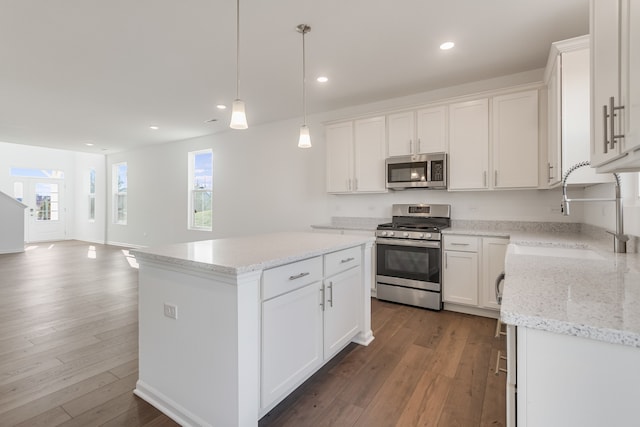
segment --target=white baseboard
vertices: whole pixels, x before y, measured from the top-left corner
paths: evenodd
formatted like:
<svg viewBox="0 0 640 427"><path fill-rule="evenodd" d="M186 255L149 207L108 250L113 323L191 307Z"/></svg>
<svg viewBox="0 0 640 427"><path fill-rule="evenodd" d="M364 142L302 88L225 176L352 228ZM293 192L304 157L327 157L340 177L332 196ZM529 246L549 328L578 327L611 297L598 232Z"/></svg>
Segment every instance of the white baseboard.
<svg viewBox="0 0 640 427"><path fill-rule="evenodd" d="M134 394L147 402L179 424L184 427L213 427L213 425L200 418L152 387L146 384L142 380L138 380L134 390Z"/></svg>

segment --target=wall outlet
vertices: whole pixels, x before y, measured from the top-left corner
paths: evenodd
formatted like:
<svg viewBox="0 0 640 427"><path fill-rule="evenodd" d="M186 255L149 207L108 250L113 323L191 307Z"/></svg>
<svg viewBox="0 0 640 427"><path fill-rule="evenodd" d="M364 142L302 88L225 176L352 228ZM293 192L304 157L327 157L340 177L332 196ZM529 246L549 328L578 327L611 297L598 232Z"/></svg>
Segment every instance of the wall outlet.
<svg viewBox="0 0 640 427"><path fill-rule="evenodd" d="M164 303L164 314L165 316L173 319L177 319L178 311L177 306L173 304Z"/></svg>

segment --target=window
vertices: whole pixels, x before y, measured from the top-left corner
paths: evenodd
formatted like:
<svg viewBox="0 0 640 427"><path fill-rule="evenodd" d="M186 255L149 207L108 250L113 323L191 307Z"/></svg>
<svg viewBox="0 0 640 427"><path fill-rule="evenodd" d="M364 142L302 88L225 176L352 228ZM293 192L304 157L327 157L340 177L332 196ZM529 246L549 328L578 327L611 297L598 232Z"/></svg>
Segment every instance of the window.
<svg viewBox="0 0 640 427"><path fill-rule="evenodd" d="M127 225L127 163L126 162L112 165L112 182L113 204L113 222L116 224L120 224Z"/></svg>
<svg viewBox="0 0 640 427"><path fill-rule="evenodd" d="M55 221L59 220L59 195L58 184L50 183L36 183L35 186L36 208L36 221Z"/></svg>
<svg viewBox="0 0 640 427"><path fill-rule="evenodd" d="M23 182L14 182L14 196L17 201L22 202L23 202L24 196L24 187Z"/></svg>
<svg viewBox="0 0 640 427"><path fill-rule="evenodd" d="M35 178L64 179L64 172L59 170L44 169L26 168L22 168L12 167L10 170L10 174L13 176Z"/></svg>
<svg viewBox="0 0 640 427"><path fill-rule="evenodd" d="M189 182L189 220L188 229L203 230L212 231L212 171L213 167L212 160L212 150L203 150L201 151L189 152L188 160Z"/></svg>
<svg viewBox="0 0 640 427"><path fill-rule="evenodd" d="M90 169L88 179L89 177L88 205L88 217L89 221L95 221L95 188L96 172L94 169Z"/></svg>

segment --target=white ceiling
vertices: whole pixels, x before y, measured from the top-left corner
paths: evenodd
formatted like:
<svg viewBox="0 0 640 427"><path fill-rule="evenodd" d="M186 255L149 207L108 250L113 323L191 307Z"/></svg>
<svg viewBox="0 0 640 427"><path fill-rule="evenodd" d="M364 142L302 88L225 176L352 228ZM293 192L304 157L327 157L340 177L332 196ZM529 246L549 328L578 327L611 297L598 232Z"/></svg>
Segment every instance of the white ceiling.
<svg viewBox="0 0 640 427"><path fill-rule="evenodd" d="M227 130L230 112L215 109L218 102L230 105L235 96L235 0L0 0L0 141L92 152L115 152L144 145L184 139ZM240 98L246 102L249 126L301 115L301 37L294 27L304 22L313 28L306 38L309 113L321 112L493 77L544 67L551 42L588 33L588 0L241 0L240 25ZM439 51L439 43L452 39L457 45L452 51ZM331 80L322 86L313 80L319 75L327 75ZM156 132L149 129L150 124L161 127ZM216 123L203 123L212 118L219 119Z"/></svg>

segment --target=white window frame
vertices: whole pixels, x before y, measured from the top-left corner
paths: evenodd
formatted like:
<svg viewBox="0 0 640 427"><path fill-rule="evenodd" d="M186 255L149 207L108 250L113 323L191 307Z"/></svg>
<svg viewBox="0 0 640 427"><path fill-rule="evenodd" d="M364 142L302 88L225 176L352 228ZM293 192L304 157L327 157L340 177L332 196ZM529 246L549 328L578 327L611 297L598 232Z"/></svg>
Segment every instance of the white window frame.
<svg viewBox="0 0 640 427"><path fill-rule="evenodd" d="M96 196L95 192L96 182L96 169L90 169L88 173L88 222L95 222L95 200ZM93 183L93 188L91 187Z"/></svg>
<svg viewBox="0 0 640 427"><path fill-rule="evenodd" d="M188 222L187 226L188 230L205 231L212 231L212 224L213 220L211 219L210 224L206 226L196 225L194 219L194 214L195 210L194 203L197 198L194 196L198 193L204 193L208 192L211 193L211 199L213 194L213 149L203 149L205 150L200 150L188 152L188 213ZM194 188L196 187L195 178L195 160L197 155L206 153L211 155L211 183L210 188L200 189Z"/></svg>
<svg viewBox="0 0 640 427"><path fill-rule="evenodd" d="M124 166L128 177L128 167L127 162L120 162L112 165L112 185L113 203L112 220L114 224L125 225L127 224L127 219L128 215L127 210L127 187L123 191L119 191L118 179L119 175L118 171L120 167ZM123 212L122 219L119 215L119 200L122 197L124 201L123 206ZM128 181L127 186L128 188Z"/></svg>

